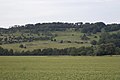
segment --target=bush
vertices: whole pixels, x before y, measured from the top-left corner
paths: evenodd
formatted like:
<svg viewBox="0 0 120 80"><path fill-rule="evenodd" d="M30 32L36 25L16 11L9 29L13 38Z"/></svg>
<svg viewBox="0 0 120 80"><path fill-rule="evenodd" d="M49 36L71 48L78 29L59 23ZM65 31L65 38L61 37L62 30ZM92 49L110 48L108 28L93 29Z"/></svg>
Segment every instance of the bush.
<svg viewBox="0 0 120 80"><path fill-rule="evenodd" d="M19 47L22 48L26 48L26 46L22 44L21 43Z"/></svg>
<svg viewBox="0 0 120 80"><path fill-rule="evenodd" d="M65 41L61 40L60 43L63 43Z"/></svg>
<svg viewBox="0 0 120 80"><path fill-rule="evenodd" d="M2 45L1 41L0 44L1 45Z"/></svg>
<svg viewBox="0 0 120 80"><path fill-rule="evenodd" d="M92 40L91 43L92 45L96 45L97 43L97 41L96 40Z"/></svg>

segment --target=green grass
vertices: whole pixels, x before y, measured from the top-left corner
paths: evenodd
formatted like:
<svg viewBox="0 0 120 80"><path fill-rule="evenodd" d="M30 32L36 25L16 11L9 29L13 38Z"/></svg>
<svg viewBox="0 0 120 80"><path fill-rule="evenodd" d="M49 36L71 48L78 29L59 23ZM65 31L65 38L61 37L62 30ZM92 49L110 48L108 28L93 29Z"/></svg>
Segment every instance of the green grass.
<svg viewBox="0 0 120 80"><path fill-rule="evenodd" d="M25 56L20 57L19 55L19 57L13 56L15 57L9 56L11 57L5 56L7 57L2 56L4 57L0 57L0 80L120 80L120 56L116 56L110 57L109 56L103 57L83 57L85 56L79 57L61 56L60 57L58 56L50 57L45 56L41 57L37 56L32 57L34 56L23 57Z"/></svg>
<svg viewBox="0 0 120 80"><path fill-rule="evenodd" d="M15 51L23 51L24 50L25 51L30 50L31 51L35 49L39 49L52 48L56 48L61 49L70 47L74 47L78 48L82 46L91 46L91 44L86 43L82 44L70 43L61 43L57 42L45 41L36 41L32 42L25 42L21 44L24 44L28 47L26 49L22 48L19 47L21 43L11 44L5 44L0 46L6 49L13 49Z"/></svg>
<svg viewBox="0 0 120 80"><path fill-rule="evenodd" d="M38 41L28 42L18 43L10 44L6 44L0 45L0 47L2 47L6 49L13 49L15 51L24 51L22 50L27 51L27 50L31 51L35 49L39 49L52 48L56 48L61 49L65 48L74 47L78 48L83 46L87 47L92 45L89 43L93 40L94 40L98 41L99 39L99 37L101 33L93 34L91 36L87 36L91 39L89 40L88 40L86 44L85 42L87 41L83 40L81 40L80 36L84 34L85 33L81 33L80 31L56 31L52 32L49 32L53 34L57 34L58 36L54 38L58 41L54 42L50 41L51 40L45 41L40 40ZM26 49L22 48L19 48L20 44L22 44L26 45L27 48ZM23 33L17 32L12 35L16 36L19 36ZM75 43L75 41L80 42L84 42L84 43L85 44L79 44ZM40 37L36 34L31 34L35 37ZM30 33L24 33L24 36L29 37L31 37L26 35ZM62 39L65 43L59 43ZM66 43L67 41L71 41L73 43ZM3 34L6 35L7 37L7 34ZM41 34L42 34L43 33L38 33ZM97 36L97 38L94 37ZM43 35L39 35L41 36Z"/></svg>
<svg viewBox="0 0 120 80"><path fill-rule="evenodd" d="M80 44L73 43L76 42L74 41L81 42L87 42L82 40L81 40L80 36L84 34L83 33L76 31L77 32L73 31L54 31L56 32L52 32L52 34L57 34L58 36L54 38L58 41L57 42L53 42L49 40L50 41L38 41L28 42L20 43L10 44L6 44L0 45L2 47L6 49L13 49L15 51L23 51L24 50L25 51L30 50L31 51L35 49L39 49L52 48L56 48L61 49L65 48L74 47L78 48L82 46L91 46L90 41L89 39L88 43ZM25 49L19 48L20 44L25 44L27 48ZM71 41L72 43L61 43L63 44L59 43L61 40L66 41ZM95 40L94 36L96 35L91 35L93 36L88 36L92 39L90 40ZM20 36L21 33L17 32L19 33L14 33L15 36ZM31 34L35 37L37 37L37 35L33 34ZM26 33L24 34L27 38L28 37ZM73 35L74 33L74 37Z"/></svg>

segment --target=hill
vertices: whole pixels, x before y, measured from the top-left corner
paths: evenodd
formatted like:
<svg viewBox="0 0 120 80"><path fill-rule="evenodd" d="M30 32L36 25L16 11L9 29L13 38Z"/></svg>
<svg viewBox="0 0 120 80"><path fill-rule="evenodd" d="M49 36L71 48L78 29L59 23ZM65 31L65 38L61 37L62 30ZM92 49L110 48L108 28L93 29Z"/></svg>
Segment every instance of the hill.
<svg viewBox="0 0 120 80"><path fill-rule="evenodd" d="M55 22L51 23L40 23L32 24L20 25L16 25L8 29L0 28L0 46L5 49L8 49L8 54L10 49L11 50L14 52L20 52L20 53L24 51L33 51L34 53L34 50L40 49L42 50L51 48L52 49L59 49L61 52L61 49L65 49L70 48L71 50L71 47L79 49L81 47L89 47L92 49L89 53L91 52L93 54L87 54L90 55L96 55L97 52L97 55L104 55L108 55L112 52L114 52L114 54L119 54L120 42L120 24L106 24L102 22L91 23L87 23L83 24L82 22L74 23L66 23L58 22ZM113 50L111 49L111 52L110 52L106 51L109 45L110 47L114 49ZM76 51L76 55L78 55L77 53ZM73 52L72 52L73 54L75 53ZM2 55L4 54L2 53L1 53ZM105 48L106 50L103 49ZM98 52L102 52L100 53ZM83 52L82 54L84 54ZM64 51L63 52L64 54Z"/></svg>

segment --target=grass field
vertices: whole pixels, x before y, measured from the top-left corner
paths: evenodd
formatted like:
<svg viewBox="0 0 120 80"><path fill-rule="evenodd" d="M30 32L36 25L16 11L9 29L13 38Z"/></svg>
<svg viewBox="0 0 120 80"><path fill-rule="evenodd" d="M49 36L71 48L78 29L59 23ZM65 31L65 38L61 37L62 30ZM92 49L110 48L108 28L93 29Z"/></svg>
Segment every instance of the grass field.
<svg viewBox="0 0 120 80"><path fill-rule="evenodd" d="M27 51L27 50L31 51L35 49L39 49L52 48L64 49L65 48L74 47L78 48L82 46L91 46L91 44L86 43L82 44L70 43L62 43L47 41L36 41L32 42L25 42L21 44L25 44L27 46L26 50L25 48L21 48L19 47L21 43L9 44L5 44L0 46L6 49L13 49L15 51L24 51L22 50Z"/></svg>
<svg viewBox="0 0 120 80"><path fill-rule="evenodd" d="M99 57L87 57L81 56L83 57L61 56L53 56L49 57L45 56L41 57L37 56L29 56L25 57L23 56L15 57L17 56L11 57L13 56L7 57L9 56L2 56L4 57L0 57L0 80L120 80L120 56L116 56L110 57L111 56Z"/></svg>

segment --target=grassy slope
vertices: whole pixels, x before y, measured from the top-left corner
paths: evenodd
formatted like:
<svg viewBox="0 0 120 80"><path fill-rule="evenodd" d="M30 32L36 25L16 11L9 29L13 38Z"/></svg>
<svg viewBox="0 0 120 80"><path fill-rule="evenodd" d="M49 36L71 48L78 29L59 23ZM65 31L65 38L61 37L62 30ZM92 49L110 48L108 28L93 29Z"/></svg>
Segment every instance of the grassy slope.
<svg viewBox="0 0 120 80"><path fill-rule="evenodd" d="M90 41L95 40L97 40L98 42L99 38L99 35L102 33L92 34L92 36L87 36L91 39L88 41L88 43L81 44L71 43L61 43L63 44L59 43L61 40L66 41L76 42L74 41L83 42L87 42L85 41L81 40L80 37L82 34L83 36L83 33L76 31L77 32L73 31L65 31L61 32L63 31L59 32L61 31L55 31L57 32L52 32L52 34L57 34L58 36L54 38L58 41L57 42L53 42L49 40L50 41L41 41L27 42L21 43L10 44L0 45L2 47L8 49L14 49L14 51L23 51L24 49L24 51L37 49L52 48L59 48L57 49L72 47L78 47L76 48L83 46L91 46ZM19 45L21 44L25 44L27 47L27 49L25 49L19 48ZM18 33L14 33L13 35L18 36L22 35L21 34L19 31ZM35 37L38 37L38 35L36 34L31 34ZM110 32L112 35L112 33L116 33L120 31L113 31L115 32ZM23 34L27 37L28 37L30 36L26 36L30 33L27 33ZM97 36L98 38L94 38L94 36ZM4 34L5 35L7 36L8 35ZM39 33L41 34L43 33ZM41 36L43 35L39 35Z"/></svg>
<svg viewBox="0 0 120 80"><path fill-rule="evenodd" d="M20 44L18 43L14 44L10 44L0 45L4 48L9 49L14 49L15 51L19 51L26 50L24 51L29 50L39 49L50 48L58 48L59 49L71 47L78 47L78 48L82 46L89 46L92 44L83 44L69 43L62 43L47 41L36 41L32 42L26 42L22 44L24 44L28 47L26 49L20 48L19 47Z"/></svg>
<svg viewBox="0 0 120 80"><path fill-rule="evenodd" d="M53 34L57 34L58 36L54 39L57 39L57 42L45 41L41 41L27 42L21 44L25 44L27 47L27 49L23 49L19 48L19 45L22 43L10 44L0 45L2 47L8 49L14 49L15 51L19 51L26 50L24 51L29 50L37 49L52 48L57 48L61 49L61 48L76 47L87 46L91 46L90 42L89 44L90 41L88 41L88 43L81 44L71 43L61 43L63 44L59 43L61 40L65 41L69 41L76 42L74 41L82 42L86 42L82 40L81 41L80 36L84 34L83 33L77 32L67 31L65 32L53 32ZM90 35L91 40L96 39L94 37L95 35L91 36ZM13 34L17 36L21 34L19 33L15 33L17 34ZM71 35L74 34L74 36ZM34 33L33 35L35 35Z"/></svg>
<svg viewBox="0 0 120 80"><path fill-rule="evenodd" d="M120 56L108 57L72 57L68 56L70 57L65 56L63 58L62 56L58 57L49 57L45 56L41 57L31 57L33 56L27 57L17 57L13 56L15 57L0 57L0 80L120 80L120 65L119 60L120 62Z"/></svg>

